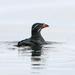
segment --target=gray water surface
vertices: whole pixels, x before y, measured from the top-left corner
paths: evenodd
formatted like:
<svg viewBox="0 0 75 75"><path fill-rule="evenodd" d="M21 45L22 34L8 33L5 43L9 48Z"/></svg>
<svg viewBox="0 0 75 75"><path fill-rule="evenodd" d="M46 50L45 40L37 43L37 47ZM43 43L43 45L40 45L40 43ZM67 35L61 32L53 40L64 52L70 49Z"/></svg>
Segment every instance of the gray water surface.
<svg viewBox="0 0 75 75"><path fill-rule="evenodd" d="M35 47L27 47L29 46L23 47L18 47L20 48L13 46L17 44L16 40L15 42L0 42L0 75L47 75L45 74L50 75L74 75L75 73L75 50L68 47L70 46L66 43L58 42L48 42L48 44L46 45Z"/></svg>

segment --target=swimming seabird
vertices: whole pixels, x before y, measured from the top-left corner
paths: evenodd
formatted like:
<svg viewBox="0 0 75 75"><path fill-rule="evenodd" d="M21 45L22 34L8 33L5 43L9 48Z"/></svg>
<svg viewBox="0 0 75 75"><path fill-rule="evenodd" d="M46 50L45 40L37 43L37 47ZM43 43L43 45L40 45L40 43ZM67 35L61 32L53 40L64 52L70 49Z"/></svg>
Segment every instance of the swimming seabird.
<svg viewBox="0 0 75 75"><path fill-rule="evenodd" d="M42 23L37 23L33 24L31 31L31 37L28 39L23 40L17 43L19 44L17 45L18 47L23 46L31 46L42 45L46 44L45 40L43 38L40 33L40 31L44 28L49 27L49 25Z"/></svg>

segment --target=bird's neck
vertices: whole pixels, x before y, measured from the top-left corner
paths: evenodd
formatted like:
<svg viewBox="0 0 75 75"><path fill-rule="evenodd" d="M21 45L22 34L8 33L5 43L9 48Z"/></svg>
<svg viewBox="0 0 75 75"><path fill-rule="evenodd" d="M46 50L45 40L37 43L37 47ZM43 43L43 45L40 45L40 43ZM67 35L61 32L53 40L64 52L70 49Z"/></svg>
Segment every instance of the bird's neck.
<svg viewBox="0 0 75 75"><path fill-rule="evenodd" d="M44 40L40 33L41 32L32 32L32 33L31 37L34 38L39 39L39 38L43 40Z"/></svg>
<svg viewBox="0 0 75 75"><path fill-rule="evenodd" d="M32 31L31 36L31 38L35 40L35 39L39 40L44 43L45 43L45 41L41 35L40 32L36 32Z"/></svg>
<svg viewBox="0 0 75 75"><path fill-rule="evenodd" d="M40 33L38 32L39 33L36 32L35 34L33 31L31 37L38 38L42 37Z"/></svg>

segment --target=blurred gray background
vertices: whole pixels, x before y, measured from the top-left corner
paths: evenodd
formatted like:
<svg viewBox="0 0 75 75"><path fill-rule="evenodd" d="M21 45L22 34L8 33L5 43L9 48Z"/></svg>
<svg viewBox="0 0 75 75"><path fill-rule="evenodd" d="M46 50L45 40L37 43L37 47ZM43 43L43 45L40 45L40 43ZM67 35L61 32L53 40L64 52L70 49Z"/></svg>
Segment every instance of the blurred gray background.
<svg viewBox="0 0 75 75"><path fill-rule="evenodd" d="M65 36L67 34L67 35L75 36L75 9L75 0L6 0L8 1L4 0L0 0L0 32L1 30L0 35L1 35L0 38L1 38L0 41L11 40L19 40L30 36L32 34L30 33L32 24L37 23L35 22L40 22L44 23L49 24L50 27L44 30L43 31L42 35L44 35L45 39L48 40L56 40L60 41L59 39L63 40L63 36L62 38L55 39L56 35L60 34L61 37L61 35ZM43 34L48 34L46 33L50 34L50 38L48 35L48 37ZM65 37L65 41L68 38L70 40L68 37ZM66 32L70 32L68 34ZM64 33L65 33L66 33L65 35ZM71 35L72 34L74 35Z"/></svg>

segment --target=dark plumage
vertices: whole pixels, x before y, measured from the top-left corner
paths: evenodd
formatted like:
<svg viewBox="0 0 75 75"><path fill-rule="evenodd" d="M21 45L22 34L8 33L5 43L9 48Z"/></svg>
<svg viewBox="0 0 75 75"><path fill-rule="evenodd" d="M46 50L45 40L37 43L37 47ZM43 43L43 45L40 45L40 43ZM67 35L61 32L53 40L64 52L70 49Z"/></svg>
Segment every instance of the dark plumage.
<svg viewBox="0 0 75 75"><path fill-rule="evenodd" d="M41 30L46 27L50 27L49 26L43 23L37 23L33 24L31 32L31 37L28 39L23 40L17 43L19 44L16 46L20 46L18 47L23 46L30 46L41 45L46 44L45 40L43 38L40 33Z"/></svg>

